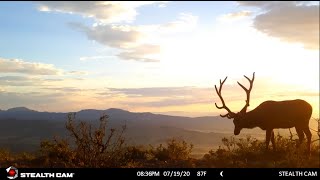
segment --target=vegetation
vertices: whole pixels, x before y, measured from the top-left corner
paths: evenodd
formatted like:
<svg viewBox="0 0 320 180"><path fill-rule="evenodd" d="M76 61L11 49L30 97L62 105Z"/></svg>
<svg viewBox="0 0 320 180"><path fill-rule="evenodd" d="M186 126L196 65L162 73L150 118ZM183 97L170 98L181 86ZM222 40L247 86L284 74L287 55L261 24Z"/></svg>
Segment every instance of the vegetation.
<svg viewBox="0 0 320 180"><path fill-rule="evenodd" d="M92 125L85 122L81 122L76 126L75 119L75 113L73 113L68 115L68 120L66 124L66 129L70 132L71 142L66 139L57 140L59 139L55 138L53 142L47 141L41 142L41 154L44 161L44 166L55 167L118 167L122 165L123 161L123 150L124 140L123 133L126 127L124 126L119 134L116 134L116 129L110 129L108 134L107 131L107 115L102 115L99 120L100 122L99 126L93 130Z"/></svg>
<svg viewBox="0 0 320 180"><path fill-rule="evenodd" d="M231 167L239 168L254 167L266 167L270 168L279 167L319 167L319 139L313 142L310 156L306 154L306 143L299 146L298 139L292 134L290 138L284 138L279 133L276 137L276 142L277 148L274 150L266 150L264 142L251 137L236 139L233 137L222 139L223 146L215 150L211 150L200 159L196 159L191 157L193 146L185 141L180 139L169 139L165 144L161 144L157 146L132 146L126 145L124 135L126 127L124 125L121 130L109 129L107 125L108 119L108 115L102 115L99 120L100 124L94 127L90 124L84 122L76 123L75 114L69 114L66 124L66 128L70 134L69 138L64 139L56 137L51 140L46 140L41 142L39 151L35 153L24 153L13 154L8 150L0 149L0 158L1 166L6 167L12 165L18 167L91 167L95 168L106 167L119 167L123 168L146 167Z"/></svg>
<svg viewBox="0 0 320 180"><path fill-rule="evenodd" d="M239 139L237 140L233 138L225 138L221 141L223 141L224 147L220 147L219 149L209 151L209 153L205 154L200 165L202 167L218 167L225 168L223 167L244 168L271 168L290 167L294 168L311 167L319 167L319 145L317 144L312 145L311 154L310 156L307 155L306 150L306 143L299 146L297 141L284 138L278 134L276 138L276 142L277 148L274 150L266 150L265 142L259 141L249 136L244 139Z"/></svg>

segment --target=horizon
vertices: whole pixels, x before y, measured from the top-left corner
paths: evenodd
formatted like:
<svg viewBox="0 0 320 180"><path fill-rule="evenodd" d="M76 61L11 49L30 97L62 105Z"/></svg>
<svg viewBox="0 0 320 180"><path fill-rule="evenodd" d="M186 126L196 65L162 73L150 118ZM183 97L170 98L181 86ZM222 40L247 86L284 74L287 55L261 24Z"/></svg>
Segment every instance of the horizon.
<svg viewBox="0 0 320 180"><path fill-rule="evenodd" d="M151 113L157 115L164 115L173 116L190 117L192 118L195 117L215 116L214 117L218 116L221 117L218 115L206 115L200 116L192 115L194 116L182 115L184 114L188 114L185 112L157 112L139 111L131 111L126 109L116 108L98 109L83 109L76 111L70 112L72 111L64 111L66 112L60 111L43 111L35 109L33 109L26 107L11 107L13 108L4 109L0 109L0 111L8 111L14 109L26 109L32 111L38 112L55 113L70 113L83 111L92 110L100 111L115 110L119 110L128 112L133 113ZM180 115L178 114L181 113Z"/></svg>
<svg viewBox="0 0 320 180"><path fill-rule="evenodd" d="M228 77L222 92L227 105L233 111L238 113L245 104L245 93L237 83L237 81L247 87L248 83L243 75L251 78L254 71L256 76L251 94L249 111L268 100L280 101L284 100L303 99L310 103L313 109L312 117L319 118L319 2L177 2L173 1L143 2L73 2L0 2L0 18L3 28L0 29L0 90L0 109L8 109L16 107L25 107L41 112L76 112L87 109L106 110L112 108L135 112L148 112L176 116L198 117L203 116L218 116L226 111L215 108L214 103L221 104L213 86L219 85L219 80Z"/></svg>
<svg viewBox="0 0 320 180"><path fill-rule="evenodd" d="M157 115L166 115L170 116L187 117L193 118L202 117L220 117L220 114L203 114L197 115L193 114L189 114L186 112L181 111L179 112L158 112L140 111L131 111L127 109L116 108L98 109L91 109L93 108L85 109L81 109L77 111L43 111L26 107L20 106L22 107L14 107L6 109L0 109L0 111L8 111L14 109L20 109L24 108L28 110L37 112L56 113L75 113L83 111L92 110L101 111L105 111L113 109L114 110L118 110L125 111L131 113L151 113ZM318 118L316 117L310 116L312 117L310 118Z"/></svg>

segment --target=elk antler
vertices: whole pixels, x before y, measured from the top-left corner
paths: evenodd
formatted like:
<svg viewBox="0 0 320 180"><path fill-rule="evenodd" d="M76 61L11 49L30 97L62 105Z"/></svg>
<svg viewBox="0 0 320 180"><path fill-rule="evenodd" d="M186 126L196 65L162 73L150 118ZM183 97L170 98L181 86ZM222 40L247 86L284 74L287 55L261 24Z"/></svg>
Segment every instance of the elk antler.
<svg viewBox="0 0 320 180"><path fill-rule="evenodd" d="M226 106L221 94L222 87L227 78L227 76L222 82L220 78L220 84L219 91L216 86L215 84L215 88L216 92L217 93L222 103L222 105L220 108L215 102L215 106L219 109L225 109L229 112L228 113L224 115L219 115L222 117L226 117L230 119L234 117L235 115L235 113L234 113Z"/></svg>
<svg viewBox="0 0 320 180"><path fill-rule="evenodd" d="M249 105L250 101L250 95L252 88L255 76L255 72L254 71L252 79L250 79L246 76L244 75L245 78L249 81L250 85L249 89L246 89L243 85L238 82L237 83L245 90L247 97L246 103L242 110L241 109L240 113L245 113L247 109L247 108L250 104Z"/></svg>

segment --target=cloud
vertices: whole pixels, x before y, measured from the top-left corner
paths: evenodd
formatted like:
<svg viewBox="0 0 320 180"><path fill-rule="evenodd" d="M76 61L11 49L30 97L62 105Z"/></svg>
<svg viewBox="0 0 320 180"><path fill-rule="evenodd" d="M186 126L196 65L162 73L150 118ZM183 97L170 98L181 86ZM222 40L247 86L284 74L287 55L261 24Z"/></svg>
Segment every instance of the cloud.
<svg viewBox="0 0 320 180"><path fill-rule="evenodd" d="M161 100L145 102L132 102L128 104L130 105L135 106L139 105L153 107L160 107L177 106L182 106L198 104L204 104L213 103L207 99L198 99L192 98L194 99L188 98L190 99L175 98L177 99L170 98L166 98L162 100ZM127 104L129 103L125 103Z"/></svg>
<svg viewBox="0 0 320 180"><path fill-rule="evenodd" d="M70 71L66 74L81 76L82 75L86 75L90 74L86 71Z"/></svg>
<svg viewBox="0 0 320 180"><path fill-rule="evenodd" d="M279 92L275 95L283 97L290 96L305 97L318 97L320 96L319 92L305 91L307 92L302 91L304 92L300 91L287 91L283 92Z"/></svg>
<svg viewBox="0 0 320 180"><path fill-rule="evenodd" d="M60 79L54 78L52 79L44 79L45 81L52 82L63 81L63 79Z"/></svg>
<svg viewBox="0 0 320 180"><path fill-rule="evenodd" d="M122 50L117 56L123 59L128 60L133 60L145 62L157 62L157 60L150 58L144 57L147 55L159 53L160 47L156 45L148 44L139 44L139 42L142 37L142 33L138 31L133 27L127 26L120 26L102 25L98 25L92 28L87 27L80 24L72 23L71 26L85 32L88 38L96 41L102 44ZM96 56L89 58L83 58L80 60L97 59L101 59L107 56Z"/></svg>
<svg viewBox="0 0 320 180"><path fill-rule="evenodd" d="M275 8L280 6L284 6L288 5L291 6L291 5L295 5L295 2L293 1L285 1L287 2L283 1L238 1L238 4L244 6L249 6L267 10Z"/></svg>
<svg viewBox="0 0 320 180"><path fill-rule="evenodd" d="M166 6L166 4L159 4L158 7L161 8L165 8Z"/></svg>
<svg viewBox="0 0 320 180"><path fill-rule="evenodd" d="M319 5L312 4L308 3L298 2L270 2L266 1L260 2L247 2L239 2L240 5L245 6L250 6L255 7L260 9L261 13L255 17L254 22L254 27L258 30L266 34L280 39L287 42L292 43L302 43L306 49L310 49L319 50Z"/></svg>
<svg viewBox="0 0 320 180"><path fill-rule="evenodd" d="M144 34L146 34L150 36L157 36L160 34L176 33L185 32L189 32L193 30L197 27L198 21L198 16L195 16L190 13L180 13L177 18L169 22L161 24L157 24L139 25L134 27L135 29Z"/></svg>
<svg viewBox="0 0 320 180"><path fill-rule="evenodd" d="M1 104L1 108L8 109L8 108L25 106L26 107L37 110L41 110L42 109L47 111L48 110L53 107L55 107L59 106L64 107L66 102L66 99L64 95L59 93L51 93L31 92L26 92L20 93L22 92L16 92L0 91L0 98L3 103Z"/></svg>
<svg viewBox="0 0 320 180"><path fill-rule="evenodd" d="M148 97L162 97L175 96L179 96L183 97L188 96L194 92L203 93L207 93L210 91L212 91L212 89L208 88L185 87L149 87L147 88L108 88L108 92L115 93L122 93L126 95L130 95Z"/></svg>
<svg viewBox="0 0 320 180"><path fill-rule="evenodd" d="M34 78L22 76L0 76L0 85L5 86L37 86L42 84L42 80L38 78Z"/></svg>
<svg viewBox="0 0 320 180"><path fill-rule="evenodd" d="M149 36L153 37L160 33L167 33L189 31L196 27L198 17L185 13L181 13L178 18L178 20L170 22L165 24L151 25L134 26L124 25L96 24L92 27L86 26L80 23L68 23L71 27L86 34L87 38L95 41L99 43L110 47L119 49L121 52L116 55L118 57L125 60L133 60L143 62L157 62L160 60L154 58L154 55L159 54L161 49L160 45L155 44L151 43L146 43L146 37ZM103 59L108 56L93 56L91 57L81 57L80 61Z"/></svg>
<svg viewBox="0 0 320 180"><path fill-rule="evenodd" d="M231 19L239 19L245 17L251 16L252 14L252 12L250 11L239 11L241 12L236 12L227 14L222 16L222 19L228 19L226 20Z"/></svg>
<svg viewBox="0 0 320 180"><path fill-rule="evenodd" d="M52 92L58 92L56 91L69 93L83 91L84 89L77 88L73 87L45 87L41 89L43 89L48 90Z"/></svg>
<svg viewBox="0 0 320 180"><path fill-rule="evenodd" d="M76 29L83 32L87 35L88 39L95 40L95 41L108 46L116 48L126 48L131 47L131 46L136 44L143 34L129 26L104 25L99 25L92 27L88 27L82 24L78 23L70 23L69 25L75 29Z"/></svg>
<svg viewBox="0 0 320 180"><path fill-rule="evenodd" d="M111 58L115 56L110 55L108 56L86 56L80 57L80 61L85 61L83 62L87 61L100 60Z"/></svg>
<svg viewBox="0 0 320 180"><path fill-rule="evenodd" d="M50 12L51 11L49 7L44 5L40 5L40 7L39 5L37 9L40 11L45 12Z"/></svg>
<svg viewBox="0 0 320 180"><path fill-rule="evenodd" d="M16 92L2 91L4 92L0 92L0 96L3 101L3 102L7 102L9 104L17 104L14 106L8 106L11 107L15 107L23 105L27 100L28 102L29 103L38 103L40 102L45 103L49 101L47 100L57 100L58 97L62 97L64 95L57 93L50 93L32 92Z"/></svg>
<svg viewBox="0 0 320 180"><path fill-rule="evenodd" d="M159 2L151 1L138 1L134 2L126 1L123 2L119 1L75 1L77 2L70 1L52 2L46 1L44 2L38 2L38 10L40 11L49 12L53 11L54 12L66 13L77 14L87 17L93 18L101 22L106 23L129 22L134 21L138 13L137 13L136 9L141 6L153 4L158 3L163 4L167 2L157 1Z"/></svg>
<svg viewBox="0 0 320 180"><path fill-rule="evenodd" d="M144 62L158 62L159 60L147 57L147 56L160 53L160 46L151 44L141 44L140 41L142 39L143 33L139 32L135 27L128 26L102 25L98 25L94 27L90 28L78 23L70 23L72 27L84 32L88 38L96 41L102 44L115 48L122 50L117 56L118 57L125 60L132 60ZM96 56L89 58L83 58L79 60L84 61L90 59L101 59L107 56Z"/></svg>
<svg viewBox="0 0 320 180"><path fill-rule="evenodd" d="M108 88L106 91L97 93L98 95L104 97L113 97L117 96L120 97L125 97L125 99L121 101L117 102L124 105L136 106L155 107L178 106L196 104L209 103L213 101L210 97L212 94L212 88L185 87L151 87L149 88Z"/></svg>
<svg viewBox="0 0 320 180"><path fill-rule="evenodd" d="M137 14L136 8L150 4L158 4L161 8L168 2L162 1L156 2L76 2L39 2L38 10L43 11L50 12L52 11L62 13L80 14L86 17L93 17L96 21L91 28L83 24L73 22L68 24L73 28L84 33L87 37L89 39L112 48L116 48L120 50L118 54L112 57L118 57L125 60L132 60L144 62L157 62L160 60L153 57L160 52L160 45L146 42L146 36L156 36L154 31L151 33L147 34L145 29L152 29L156 28L157 33L162 32L176 32L189 30L196 27L198 17L192 15L187 13L180 13L178 19L169 23L152 25L132 26L120 24L124 22L129 22L133 20ZM107 56L80 57L80 61L103 59Z"/></svg>
<svg viewBox="0 0 320 180"><path fill-rule="evenodd" d="M197 26L198 18L198 17L193 15L189 13L180 13L177 20L167 23L159 25L159 30L162 32L178 32L189 31L191 30Z"/></svg>
<svg viewBox="0 0 320 180"><path fill-rule="evenodd" d="M5 59L0 57L0 72L3 73L17 73L33 75L59 75L63 72L62 71L61 69L58 69L51 64L37 63L31 62L27 62L23 60L19 59Z"/></svg>
<svg viewBox="0 0 320 180"><path fill-rule="evenodd" d="M20 86L29 86L27 90L39 88L41 86L45 86L60 85L66 82L75 82L76 78L68 78L68 76L73 75L77 76L77 78L82 75L86 75L89 73L85 71L67 71L60 69L56 68L54 65L41 63L29 62L19 59L8 59L0 58L0 86L5 86L10 88L14 88L18 91L23 91L26 89L17 88Z"/></svg>
<svg viewBox="0 0 320 180"><path fill-rule="evenodd" d="M145 62L159 62L159 60L151 58L148 58L146 57L147 55L158 54L160 53L160 47L159 45L143 44L144 45L139 45L139 46L134 48L130 48L129 50L119 53L117 56L125 60L133 60Z"/></svg>
<svg viewBox="0 0 320 180"><path fill-rule="evenodd" d="M5 86L27 86L34 87L45 86L46 83L51 83L60 82L64 80L62 79L47 79L49 78L44 79L39 77L29 76L24 75L20 76L16 76L15 75L11 76L0 76L0 85Z"/></svg>

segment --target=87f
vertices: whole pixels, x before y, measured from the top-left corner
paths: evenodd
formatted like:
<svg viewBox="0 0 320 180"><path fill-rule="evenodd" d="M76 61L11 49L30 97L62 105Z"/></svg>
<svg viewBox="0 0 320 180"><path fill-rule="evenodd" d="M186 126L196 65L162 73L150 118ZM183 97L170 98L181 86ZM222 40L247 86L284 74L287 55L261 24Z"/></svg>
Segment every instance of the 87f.
<svg viewBox="0 0 320 180"><path fill-rule="evenodd" d="M207 172L205 171L197 171L197 176L205 176Z"/></svg>

